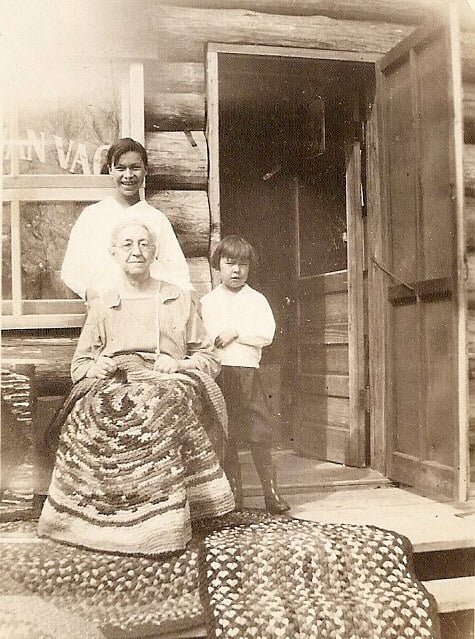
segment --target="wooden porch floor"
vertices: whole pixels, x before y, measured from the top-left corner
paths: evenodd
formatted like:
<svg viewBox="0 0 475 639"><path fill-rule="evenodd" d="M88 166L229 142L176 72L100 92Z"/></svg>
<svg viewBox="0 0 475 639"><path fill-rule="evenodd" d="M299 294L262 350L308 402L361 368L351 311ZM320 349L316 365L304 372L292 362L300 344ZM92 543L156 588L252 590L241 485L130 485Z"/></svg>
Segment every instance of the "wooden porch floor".
<svg viewBox="0 0 475 639"><path fill-rule="evenodd" d="M275 451L274 456L280 486L292 508L290 515L314 521L365 524L373 525L399 532L409 538L416 552L422 552L475 547L475 499L463 504L441 503L393 486L390 481L371 469L357 469L327 462L306 459L291 451ZM262 507L262 497L257 477L248 451L240 453L246 507Z"/></svg>

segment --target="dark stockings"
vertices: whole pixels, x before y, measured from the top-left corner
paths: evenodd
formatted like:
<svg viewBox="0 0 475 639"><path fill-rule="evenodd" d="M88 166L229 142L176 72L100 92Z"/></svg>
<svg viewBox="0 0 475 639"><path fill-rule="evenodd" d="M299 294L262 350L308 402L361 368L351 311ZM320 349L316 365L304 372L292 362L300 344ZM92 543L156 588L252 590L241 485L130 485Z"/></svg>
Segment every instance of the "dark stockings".
<svg viewBox="0 0 475 639"><path fill-rule="evenodd" d="M277 487L275 467L272 460L271 450L270 445L251 443L251 452L256 469L263 488L265 505L268 512L275 514L282 514L290 510L290 507L280 494ZM234 496L237 511L243 510L243 493L241 473L237 447L233 442L229 442L223 466Z"/></svg>
<svg viewBox="0 0 475 639"><path fill-rule="evenodd" d="M278 490L276 478L276 471L272 459L271 450L270 445L251 443L251 451L255 466L263 488L265 505L268 512L275 514L282 514L290 510L290 507L280 494Z"/></svg>
<svg viewBox="0 0 475 639"><path fill-rule="evenodd" d="M228 442L225 458L224 457L223 467L233 493L235 504L235 509L240 512L243 508L243 495L241 471L237 447L234 442Z"/></svg>

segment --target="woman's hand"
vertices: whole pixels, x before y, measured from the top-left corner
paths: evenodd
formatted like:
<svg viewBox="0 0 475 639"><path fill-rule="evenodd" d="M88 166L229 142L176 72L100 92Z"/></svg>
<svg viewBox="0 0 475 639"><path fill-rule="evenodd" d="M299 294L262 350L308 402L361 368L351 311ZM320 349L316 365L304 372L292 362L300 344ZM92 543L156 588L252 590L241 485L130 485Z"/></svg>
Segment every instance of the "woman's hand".
<svg viewBox="0 0 475 639"><path fill-rule="evenodd" d="M196 370L198 367L196 363L191 359L182 359L178 361L178 372L183 371L192 370Z"/></svg>
<svg viewBox="0 0 475 639"><path fill-rule="evenodd" d="M174 373L178 371L178 360L166 354L162 353L158 355L154 365L154 369L160 372L165 373Z"/></svg>
<svg viewBox="0 0 475 639"><path fill-rule="evenodd" d="M112 376L116 372L117 368L117 364L109 357L102 355L100 355L95 363L91 367L87 372L86 377L94 377L100 379L105 379Z"/></svg>
<svg viewBox="0 0 475 639"><path fill-rule="evenodd" d="M230 329L220 333L215 339L215 346L219 348L223 348L233 341L239 337L239 333L234 329Z"/></svg>

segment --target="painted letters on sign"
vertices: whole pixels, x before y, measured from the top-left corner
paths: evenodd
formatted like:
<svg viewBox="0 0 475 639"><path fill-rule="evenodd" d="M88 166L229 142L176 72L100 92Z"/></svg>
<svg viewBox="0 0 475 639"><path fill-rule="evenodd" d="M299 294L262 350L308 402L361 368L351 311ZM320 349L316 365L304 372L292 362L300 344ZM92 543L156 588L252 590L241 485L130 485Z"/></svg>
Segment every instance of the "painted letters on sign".
<svg viewBox="0 0 475 639"><path fill-rule="evenodd" d="M71 139L67 139L61 136L44 132L37 132L32 129L27 129L25 134L18 140L11 139L7 134L3 156L5 175L10 174L9 166L15 146L18 150L18 157L20 161L20 173L41 173L56 174L66 172L74 174L93 175L100 175L102 166L109 144L94 144L90 142ZM24 166L25 161L31 166Z"/></svg>

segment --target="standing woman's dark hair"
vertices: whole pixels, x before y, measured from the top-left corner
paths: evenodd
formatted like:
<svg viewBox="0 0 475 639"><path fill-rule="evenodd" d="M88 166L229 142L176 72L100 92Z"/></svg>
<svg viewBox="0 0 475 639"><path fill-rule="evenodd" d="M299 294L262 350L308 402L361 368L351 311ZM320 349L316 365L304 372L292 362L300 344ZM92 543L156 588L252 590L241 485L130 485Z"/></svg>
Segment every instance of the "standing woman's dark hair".
<svg viewBox="0 0 475 639"><path fill-rule="evenodd" d="M123 138L117 140L109 147L104 165L101 170L101 174L109 174L110 169L120 158L124 153L131 152L136 152L140 155L146 169L148 165L148 158L146 150L141 143L131 138Z"/></svg>

